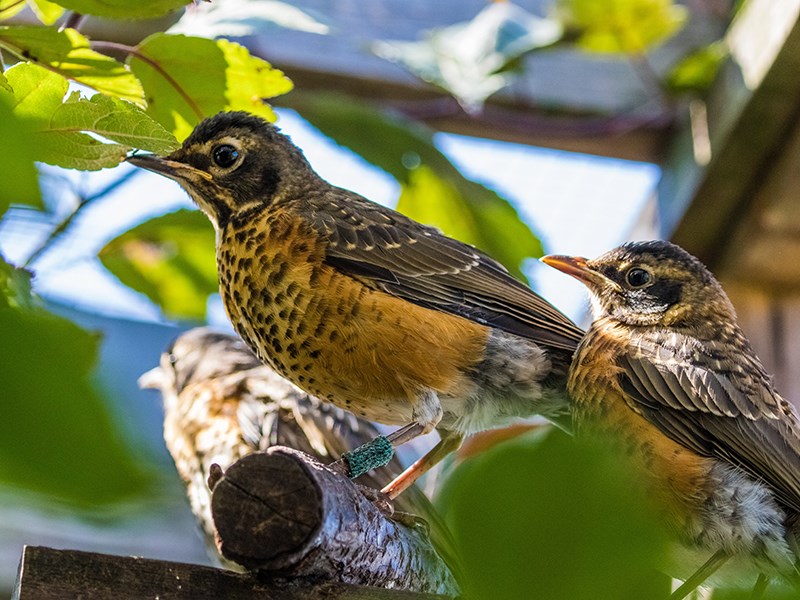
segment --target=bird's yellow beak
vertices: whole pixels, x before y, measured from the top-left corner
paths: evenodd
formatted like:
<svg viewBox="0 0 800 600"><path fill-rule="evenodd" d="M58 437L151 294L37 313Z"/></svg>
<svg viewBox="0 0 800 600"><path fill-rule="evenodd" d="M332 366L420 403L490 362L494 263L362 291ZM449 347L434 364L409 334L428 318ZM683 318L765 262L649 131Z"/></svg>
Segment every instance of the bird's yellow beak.
<svg viewBox="0 0 800 600"><path fill-rule="evenodd" d="M586 258L577 256L553 255L541 257L540 261L579 280L583 283L593 288L598 288L606 286L610 283L610 280L600 273L590 267Z"/></svg>
<svg viewBox="0 0 800 600"><path fill-rule="evenodd" d="M138 167L157 173L175 180L188 180L192 175L200 177L209 181L213 179L211 174L181 162L150 154L151 155L135 155L127 157L126 161Z"/></svg>

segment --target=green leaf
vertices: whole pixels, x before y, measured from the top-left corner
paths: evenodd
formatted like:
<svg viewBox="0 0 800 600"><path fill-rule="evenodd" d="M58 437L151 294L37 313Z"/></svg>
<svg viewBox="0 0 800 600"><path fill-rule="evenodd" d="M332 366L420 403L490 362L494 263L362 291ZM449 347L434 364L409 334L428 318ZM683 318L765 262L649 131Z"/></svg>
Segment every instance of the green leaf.
<svg viewBox="0 0 800 600"><path fill-rule="evenodd" d="M396 178L403 189L397 209L417 220L433 225L468 243L472 243L505 265L511 273L524 281L520 265L528 258L542 256L541 244L508 201L486 187L465 178L458 170L433 144L432 133L422 126L385 115L365 106L344 97L293 97L293 105L307 119L324 133Z"/></svg>
<svg viewBox="0 0 800 600"><path fill-rule="evenodd" d="M178 146L174 137L138 107L128 102L98 94L90 100L82 99L76 91L64 102L63 98L69 83L61 76L31 63L20 63L7 71L8 80L14 91L12 110L14 114L31 124L37 141L34 145L27 139L25 145L36 160L67 168L90 170L116 166L124 159L131 146L160 153L167 153ZM91 133L125 145L104 143L86 133Z"/></svg>
<svg viewBox="0 0 800 600"><path fill-rule="evenodd" d="M3 342L0 346L0 376L3 382L3 417L0 421L0 481L62 501L88 507L95 507L128 499L147 490L147 478L122 442L119 428L113 422L104 403L90 382L92 370L96 365L98 339L68 321L40 309L27 310L5 307L0 309L0 329L3 333ZM0 262L0 278L10 267Z"/></svg>
<svg viewBox="0 0 800 600"><path fill-rule="evenodd" d="M243 46L224 40L216 41L179 35L154 34L142 42L129 61L132 70L137 75L145 89L148 102L147 112L181 140L187 137L197 123L204 118L225 110L244 110L274 121L275 116L271 108L263 99L286 93L293 88L291 81L265 61L251 56Z"/></svg>
<svg viewBox="0 0 800 600"><path fill-rule="evenodd" d="M60 4L70 10L85 14L115 19L152 19L174 11L188 4L188 0L138 0L134 1L128 0L59 0Z"/></svg>
<svg viewBox="0 0 800 600"><path fill-rule="evenodd" d="M20 12L25 8L25 0L0 0L0 20L8 19L14 16Z"/></svg>
<svg viewBox="0 0 800 600"><path fill-rule="evenodd" d="M56 109L51 119L49 132L91 132L124 145L160 154L168 154L179 146L175 137L134 104L100 94L96 94L90 100L74 97L69 99Z"/></svg>
<svg viewBox="0 0 800 600"><path fill-rule="evenodd" d="M4 214L11 203L20 203L42 208L41 197L38 182L34 151L31 143L32 129L28 124L14 115L11 109L5 101L4 94L0 94L0 123L2 123L2 134L0 138L0 171L0 215Z"/></svg>
<svg viewBox="0 0 800 600"><path fill-rule="evenodd" d="M559 11L567 25L578 34L577 44L585 50L598 53L620 53L632 55L643 54L662 43L679 31L687 20L688 12L686 8L675 3L671 0L608 0L601 2L594 0L559 0Z"/></svg>
<svg viewBox="0 0 800 600"><path fill-rule="evenodd" d="M372 49L379 56L400 64L422 79L439 86L450 92L469 113L479 110L488 97L509 84L516 76L511 67L523 55L535 49L551 45L561 38L563 30L559 20L535 16L517 5L506 2L495 2L487 5L473 20L425 32L422 40L412 42L402 41L383 41L373 44Z"/></svg>
<svg viewBox="0 0 800 600"><path fill-rule="evenodd" d="M124 284L144 294L163 309L167 316L200 320L205 318L208 296L218 291L216 264L214 252L215 243L213 229L207 218L197 210L180 210L148 221L121 235L107 244L99 254L102 263Z"/></svg>
<svg viewBox="0 0 800 600"><path fill-rule="evenodd" d="M53 25L62 15L65 11L64 7L48 0L29 0L29 4L39 20L45 25Z"/></svg>
<svg viewBox="0 0 800 600"><path fill-rule="evenodd" d="M715 78L722 63L729 54L727 46L723 41L718 41L690 53L677 63L669 72L666 82L669 89L672 93L691 92L699 93L708 90Z"/></svg>
<svg viewBox="0 0 800 600"><path fill-rule="evenodd" d="M54 28L23 26L0 26L0 48L4 48L24 60L28 60L39 64L70 79L106 94L124 99L144 106L144 96L141 84L125 65L109 57L91 50L89 40L73 29L59 31Z"/></svg>
<svg viewBox="0 0 800 600"><path fill-rule="evenodd" d="M449 478L437 502L444 510L459 544L465 567L464 596L471 598L515 599L532 597L549 599L590 600L609 597L617 600L668 599L669 579L656 573L666 555L667 540L643 492L640 480L635 480L606 449L581 443L556 430L542 434L530 435L499 446L460 465Z"/></svg>
<svg viewBox="0 0 800 600"><path fill-rule="evenodd" d="M0 91L4 91L10 93L8 94L13 94L13 89L9 83L3 72L0 71Z"/></svg>

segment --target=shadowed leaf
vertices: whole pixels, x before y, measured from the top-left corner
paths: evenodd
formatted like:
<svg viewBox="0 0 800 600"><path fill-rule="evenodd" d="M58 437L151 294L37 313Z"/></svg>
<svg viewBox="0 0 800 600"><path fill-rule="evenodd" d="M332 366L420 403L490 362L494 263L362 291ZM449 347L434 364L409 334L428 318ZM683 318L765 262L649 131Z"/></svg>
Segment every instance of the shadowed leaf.
<svg viewBox="0 0 800 600"><path fill-rule="evenodd" d="M134 1L128 0L59 0L60 4L66 8L80 13L115 19L150 19L161 16L178 9L189 3L185 0L138 0Z"/></svg>

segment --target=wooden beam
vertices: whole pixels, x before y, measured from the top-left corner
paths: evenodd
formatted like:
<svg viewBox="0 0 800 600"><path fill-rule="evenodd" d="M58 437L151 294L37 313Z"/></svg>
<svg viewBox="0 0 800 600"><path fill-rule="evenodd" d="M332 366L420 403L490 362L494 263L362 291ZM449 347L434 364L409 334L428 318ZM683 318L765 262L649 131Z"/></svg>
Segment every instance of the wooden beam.
<svg viewBox="0 0 800 600"><path fill-rule="evenodd" d="M140 600L144 598L158 598L162 600L187 600L201 598L224 598L228 600L331 600L436 600L436 596L411 592L305 579L285 580L261 578L203 566L133 557L125 557L70 550L59 550L43 547L27 546L23 551L13 600L61 600L69 598L80 598L84 600Z"/></svg>
<svg viewBox="0 0 800 600"><path fill-rule="evenodd" d="M726 37L732 57L723 69L706 104L707 132L701 119L686 124L673 143L658 191L661 217L662 235L685 247L714 268L723 254L731 232L744 215L755 191L760 185L793 128L800 105L800 14L800 0L751 0L745 4ZM708 141L710 160L698 151L704 141Z"/></svg>

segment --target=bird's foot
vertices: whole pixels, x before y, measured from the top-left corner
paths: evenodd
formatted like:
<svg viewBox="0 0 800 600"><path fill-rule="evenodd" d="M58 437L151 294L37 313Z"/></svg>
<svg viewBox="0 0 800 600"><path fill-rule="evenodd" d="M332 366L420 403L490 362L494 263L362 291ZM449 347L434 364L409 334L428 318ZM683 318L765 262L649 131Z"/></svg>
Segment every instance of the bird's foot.
<svg viewBox="0 0 800 600"><path fill-rule="evenodd" d="M411 529L417 530L422 533L425 537L430 538L430 526L428 521L419 516L409 512L395 511L390 518L395 522Z"/></svg>
<svg viewBox="0 0 800 600"><path fill-rule="evenodd" d="M383 515L388 518L393 518L393 515L401 513L395 513L393 502L386 494L381 491L371 487L359 484L355 484L364 497L376 506Z"/></svg>

